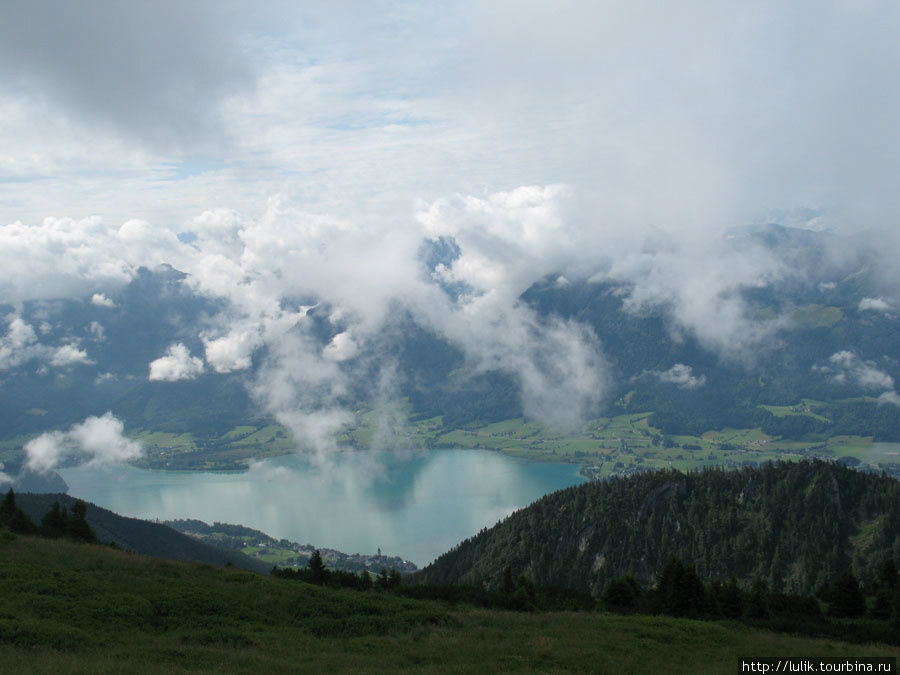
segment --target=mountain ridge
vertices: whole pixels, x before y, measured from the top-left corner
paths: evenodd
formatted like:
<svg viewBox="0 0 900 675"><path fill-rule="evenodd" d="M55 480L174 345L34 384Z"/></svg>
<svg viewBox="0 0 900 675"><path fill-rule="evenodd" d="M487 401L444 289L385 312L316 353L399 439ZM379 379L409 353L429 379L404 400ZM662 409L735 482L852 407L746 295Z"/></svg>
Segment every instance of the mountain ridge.
<svg viewBox="0 0 900 675"><path fill-rule="evenodd" d="M497 587L506 566L516 574L529 573L536 584L569 587L599 596L614 577L632 575L641 583L650 586L671 556L693 565L702 579L726 580L732 576L746 586L759 577L773 590L808 595L848 570L866 583L877 577L878 566L887 559L900 560L900 481L884 475L866 474L837 464L813 460L728 471L709 469L698 472L650 472L575 486L546 496L466 540L412 576L423 583L460 583Z"/></svg>

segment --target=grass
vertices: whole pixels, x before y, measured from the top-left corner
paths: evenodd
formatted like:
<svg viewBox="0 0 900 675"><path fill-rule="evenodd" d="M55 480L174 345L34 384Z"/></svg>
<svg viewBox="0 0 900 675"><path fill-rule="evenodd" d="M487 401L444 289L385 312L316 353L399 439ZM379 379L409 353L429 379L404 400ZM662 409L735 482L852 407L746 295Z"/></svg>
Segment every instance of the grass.
<svg viewBox="0 0 900 675"><path fill-rule="evenodd" d="M734 673L740 657L780 654L801 657L899 656L900 648L778 635L731 623L573 612L535 614L455 608L432 602L407 599L381 592L336 591L229 569L151 559L98 546L0 534L0 671L40 673L273 672L482 672L609 672L613 673L676 672Z"/></svg>

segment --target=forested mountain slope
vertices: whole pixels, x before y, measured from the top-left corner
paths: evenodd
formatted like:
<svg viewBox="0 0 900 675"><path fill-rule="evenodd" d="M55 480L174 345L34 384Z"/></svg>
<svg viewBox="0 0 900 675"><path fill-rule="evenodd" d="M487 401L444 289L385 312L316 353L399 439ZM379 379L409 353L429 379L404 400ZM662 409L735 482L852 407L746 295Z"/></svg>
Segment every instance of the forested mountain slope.
<svg viewBox="0 0 900 675"><path fill-rule="evenodd" d="M551 494L463 542L414 576L424 583L461 583L497 586L507 565L515 575L527 572L538 585L560 585L599 595L613 577L632 573L641 584L650 584L672 555L695 566L702 579L727 579L733 575L745 585L760 576L772 590L808 594L850 568L863 582L875 579L879 566L888 558L900 561L900 481L888 477L858 472L834 463L807 461L794 464L784 463L734 471L710 470L695 473L655 472L581 485Z"/></svg>
<svg viewBox="0 0 900 675"><path fill-rule="evenodd" d="M125 517L93 504L89 504L85 520L96 533L98 540L103 543L112 543L122 549L150 556L175 560L200 562L217 565L231 564L236 567L261 573L268 573L272 566L245 555L238 551L225 549L196 540L165 525L135 518ZM24 493L16 495L16 504L36 523L40 523L42 518L57 500L62 507L69 507L76 501L73 497L63 494L39 494Z"/></svg>

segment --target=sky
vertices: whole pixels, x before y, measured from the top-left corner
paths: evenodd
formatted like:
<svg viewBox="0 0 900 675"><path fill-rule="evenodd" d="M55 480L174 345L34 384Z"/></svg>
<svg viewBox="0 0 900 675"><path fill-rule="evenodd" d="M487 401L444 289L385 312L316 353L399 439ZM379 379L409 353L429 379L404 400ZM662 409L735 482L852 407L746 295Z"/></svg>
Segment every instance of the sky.
<svg viewBox="0 0 900 675"><path fill-rule="evenodd" d="M75 296L104 300L142 267L168 263L189 274L190 287L229 304L217 324L198 326L203 354L176 343L147 368L150 380L245 370L261 345L270 346L269 386L254 389L261 403L301 435L322 441L347 418L335 403L348 384L340 365L374 343L396 303L462 348L474 369L501 367L519 375L527 411L572 425L602 397L609 378L601 343L586 327L567 321L540 321L516 298L538 279L614 278L634 284L630 307L668 306L676 323L727 358L740 358L773 330L747 316L734 288L768 284L796 273L761 249L737 253L722 242L729 227L770 221L867 237L882 255L896 259L900 133L900 5L878 0L663 2L644 0L441 2L145 2L38 0L0 5L0 299L16 307L28 300ZM334 323L346 328L322 351L303 332L304 310L286 309L284 299L299 297L329 303ZM423 275L420 256L422 241L453 237L461 253L453 263ZM14 312L7 320L7 356L40 346ZM885 259L886 294L869 301L897 307L900 276ZM470 293L452 302L438 286L458 283ZM672 364L671 378L693 383L687 364ZM57 359L79 359L78 345L54 352ZM559 354L558 367L547 367L547 353Z"/></svg>

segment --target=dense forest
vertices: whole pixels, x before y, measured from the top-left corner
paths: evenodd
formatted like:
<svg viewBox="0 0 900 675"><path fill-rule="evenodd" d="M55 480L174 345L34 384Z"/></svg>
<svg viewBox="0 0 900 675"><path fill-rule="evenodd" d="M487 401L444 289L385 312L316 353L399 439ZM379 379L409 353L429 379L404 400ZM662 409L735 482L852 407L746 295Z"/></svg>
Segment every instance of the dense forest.
<svg viewBox="0 0 900 675"><path fill-rule="evenodd" d="M496 588L502 583L503 570L508 566L515 575L526 573L539 585L567 587L600 596L612 579L630 574L641 586L652 586L673 556L691 566L702 580L735 580L746 589L759 580L773 591L808 595L850 571L863 583L873 583L887 560L900 561L900 480L861 472L833 463L806 461L798 463L779 463L733 471L714 469L685 474L672 471L647 473L578 486L550 494L462 543L413 576L423 583L464 583Z"/></svg>

